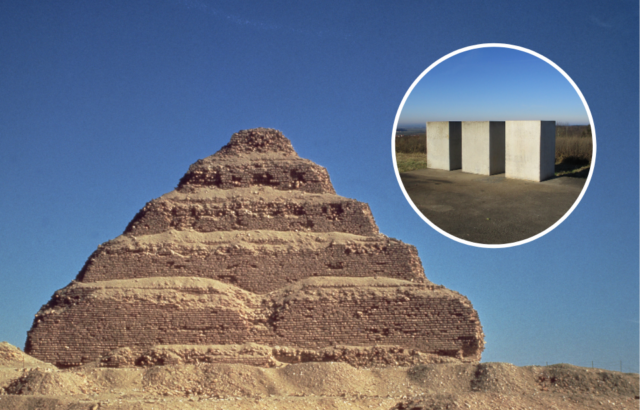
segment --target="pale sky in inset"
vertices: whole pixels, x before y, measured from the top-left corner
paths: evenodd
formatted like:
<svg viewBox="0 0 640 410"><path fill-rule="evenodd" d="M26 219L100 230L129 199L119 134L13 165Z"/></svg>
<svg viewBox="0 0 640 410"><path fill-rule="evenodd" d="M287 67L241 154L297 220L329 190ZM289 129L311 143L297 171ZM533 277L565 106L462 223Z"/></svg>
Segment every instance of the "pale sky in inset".
<svg viewBox="0 0 640 410"><path fill-rule="evenodd" d="M531 54L515 49L499 47L472 49L450 57L431 69L419 82L412 91L403 108L398 126L421 125L428 121L494 121L517 120L554 120L558 123L573 124L588 124L589 120L583 104L578 94L566 78L552 66L545 61Z"/></svg>

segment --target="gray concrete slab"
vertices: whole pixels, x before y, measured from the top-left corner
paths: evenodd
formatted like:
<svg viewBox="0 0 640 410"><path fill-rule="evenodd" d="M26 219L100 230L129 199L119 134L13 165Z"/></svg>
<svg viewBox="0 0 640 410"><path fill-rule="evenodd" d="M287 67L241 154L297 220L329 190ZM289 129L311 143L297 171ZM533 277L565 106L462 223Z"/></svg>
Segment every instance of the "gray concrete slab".
<svg viewBox="0 0 640 410"><path fill-rule="evenodd" d="M415 205L424 216L441 229L461 239L482 244L507 244L527 239L545 230L557 222L572 206L579 196L586 182L586 178L563 177L555 177L542 182L536 182L505 178L505 174L487 176L465 173L461 171L446 171L431 169L422 169L400 174L404 187Z"/></svg>
<svg viewBox="0 0 640 410"><path fill-rule="evenodd" d="M426 122L427 168L446 170L454 170L462 168L461 122L447 121L439 122Z"/></svg>
<svg viewBox="0 0 640 410"><path fill-rule="evenodd" d="M505 172L505 121L464 121L461 126L462 144L462 171L465 172L484 175L492 175Z"/></svg>
<svg viewBox="0 0 640 410"><path fill-rule="evenodd" d="M506 121L505 128L505 176L509 178L536 181L543 181L553 176L555 164L555 121Z"/></svg>

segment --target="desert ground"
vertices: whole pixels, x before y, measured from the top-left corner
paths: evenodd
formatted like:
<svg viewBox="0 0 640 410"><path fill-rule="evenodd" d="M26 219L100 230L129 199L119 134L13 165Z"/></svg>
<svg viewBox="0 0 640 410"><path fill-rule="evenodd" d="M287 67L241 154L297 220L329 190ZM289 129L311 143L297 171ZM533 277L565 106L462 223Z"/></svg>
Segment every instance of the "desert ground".
<svg viewBox="0 0 640 410"><path fill-rule="evenodd" d="M84 410L111 409L115 410L200 409L410 409L634 409L638 408L638 375L562 364L555 365L518 367L504 363L447 363L384 367L358 367L345 363L327 362L287 363L274 362L273 367L260 367L237 364L196 363L116 368L103 367L97 362L66 369L60 369L25 354L19 349L3 341L0 345L0 409Z"/></svg>

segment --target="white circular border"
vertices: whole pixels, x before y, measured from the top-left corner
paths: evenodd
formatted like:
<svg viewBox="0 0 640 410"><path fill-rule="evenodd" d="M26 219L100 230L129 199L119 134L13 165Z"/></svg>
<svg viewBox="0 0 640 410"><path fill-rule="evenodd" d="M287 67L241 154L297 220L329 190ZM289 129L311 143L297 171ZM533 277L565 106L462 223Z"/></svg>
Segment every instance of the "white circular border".
<svg viewBox="0 0 640 410"><path fill-rule="evenodd" d="M485 43L459 49L446 55L433 63L415 80L405 94L398 109L393 126L392 135L392 155L394 168L399 185L405 197L414 210L424 221L441 234L453 240L466 245L483 248L507 248L525 244L535 240L545 235L550 232L563 222L574 210L580 202L588 187L592 177L595 164L597 148L596 137L596 133L591 112L587 103L582 93L572 79L558 66L555 63L544 56L525 48L508 44L496 43ZM554 224L542 232L527 239L506 244L484 244L472 242L461 239L446 232L433 223L420 212L407 193L400 176L398 169L395 151L395 138L398 122L405 103L414 88L427 73L442 62L456 55L470 50L484 48L497 48L495 47L513 49L528 53L546 62L562 74L573 87L582 101L587 113L591 127L593 148L592 151L592 159L589 174L586 182L579 196L570 209Z"/></svg>

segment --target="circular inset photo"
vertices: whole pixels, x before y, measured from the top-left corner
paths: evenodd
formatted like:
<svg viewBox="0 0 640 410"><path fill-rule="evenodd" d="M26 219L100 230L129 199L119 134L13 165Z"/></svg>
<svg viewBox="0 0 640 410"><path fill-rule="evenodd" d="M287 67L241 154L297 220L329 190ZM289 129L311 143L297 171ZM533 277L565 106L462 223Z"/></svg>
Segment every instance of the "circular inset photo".
<svg viewBox="0 0 640 410"><path fill-rule="evenodd" d="M596 137L592 116L583 95L568 75L550 60L530 50L506 44L483 44L457 50L436 61L417 78L406 93L396 115L392 139L393 160L397 178L405 196L416 212L430 225L444 235L459 242L479 247L498 248L520 245L536 239L552 231L573 211L586 191L593 172L596 153Z"/></svg>

